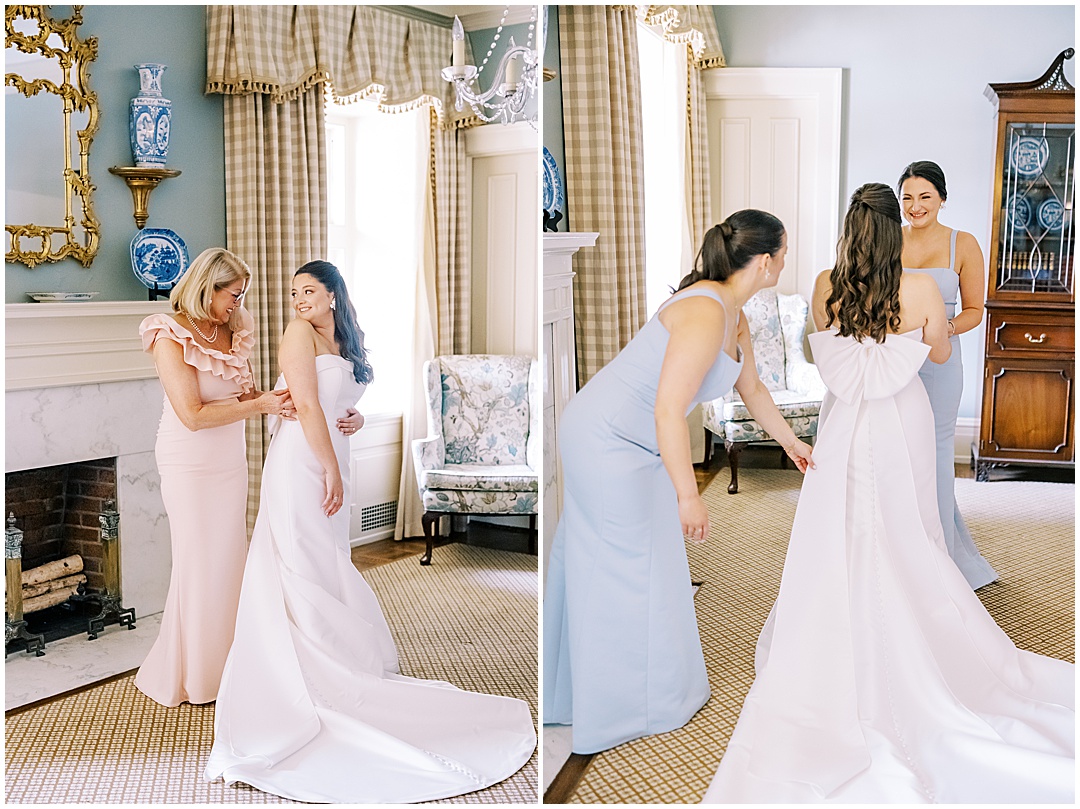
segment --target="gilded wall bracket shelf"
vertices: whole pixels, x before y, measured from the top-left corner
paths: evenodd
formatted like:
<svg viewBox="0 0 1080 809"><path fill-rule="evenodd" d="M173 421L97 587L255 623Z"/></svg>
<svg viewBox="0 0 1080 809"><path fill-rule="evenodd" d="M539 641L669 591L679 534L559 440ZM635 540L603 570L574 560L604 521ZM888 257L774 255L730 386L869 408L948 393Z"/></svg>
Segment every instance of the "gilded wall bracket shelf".
<svg viewBox="0 0 1080 809"><path fill-rule="evenodd" d="M180 170L161 168L128 167L114 166L109 168L110 172L124 179L131 191L134 204L134 217L138 228L142 229L148 220L148 204L150 193L163 179L176 177L182 174Z"/></svg>

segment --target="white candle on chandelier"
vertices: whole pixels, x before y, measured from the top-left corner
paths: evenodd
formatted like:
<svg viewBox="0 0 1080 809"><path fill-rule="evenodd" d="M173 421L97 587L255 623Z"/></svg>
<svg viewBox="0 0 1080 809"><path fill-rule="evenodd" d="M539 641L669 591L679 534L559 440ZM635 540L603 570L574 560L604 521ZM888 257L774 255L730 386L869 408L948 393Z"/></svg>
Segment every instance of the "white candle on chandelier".
<svg viewBox="0 0 1080 809"><path fill-rule="evenodd" d="M511 85L516 85L520 82L522 70L521 60L516 57L509 60L506 72L506 82Z"/></svg>
<svg viewBox="0 0 1080 809"><path fill-rule="evenodd" d="M463 27L459 18L455 15L452 31L452 66L456 67L465 65L465 44Z"/></svg>

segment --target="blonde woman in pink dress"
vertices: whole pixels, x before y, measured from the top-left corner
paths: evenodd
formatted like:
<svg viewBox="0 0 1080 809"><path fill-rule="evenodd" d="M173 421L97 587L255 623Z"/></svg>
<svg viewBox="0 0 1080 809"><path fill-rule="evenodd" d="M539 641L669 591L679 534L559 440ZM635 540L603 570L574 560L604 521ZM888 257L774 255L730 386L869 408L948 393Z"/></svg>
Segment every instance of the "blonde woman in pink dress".
<svg viewBox="0 0 1080 809"><path fill-rule="evenodd" d="M291 402L287 390L260 392L254 389L249 359L254 343L252 317L241 305L252 276L245 262L227 250L213 247L200 254L170 294L172 314L153 314L139 325L144 349L152 354L166 395L155 448L163 498L170 525L172 553L171 580L159 636L136 676L135 685L150 698L165 706L215 701L231 642L247 550L247 476L245 420L267 414L291 417ZM337 426L348 435L360 428L360 417L354 412Z"/></svg>

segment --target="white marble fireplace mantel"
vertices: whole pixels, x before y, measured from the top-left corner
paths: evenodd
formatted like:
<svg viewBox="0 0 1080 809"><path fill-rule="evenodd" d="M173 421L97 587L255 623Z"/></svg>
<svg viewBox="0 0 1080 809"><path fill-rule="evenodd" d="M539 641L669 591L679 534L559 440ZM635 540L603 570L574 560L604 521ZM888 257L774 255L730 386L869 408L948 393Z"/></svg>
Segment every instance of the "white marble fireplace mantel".
<svg viewBox="0 0 1080 809"><path fill-rule="evenodd" d="M121 514L121 577L124 606L134 607L139 617L162 611L171 570L169 529L161 498L154 448L164 395L150 356L142 351L137 325L150 313L169 311L167 301L150 302L90 302L10 304L6 306L5 472L111 457L117 457L118 510Z"/></svg>

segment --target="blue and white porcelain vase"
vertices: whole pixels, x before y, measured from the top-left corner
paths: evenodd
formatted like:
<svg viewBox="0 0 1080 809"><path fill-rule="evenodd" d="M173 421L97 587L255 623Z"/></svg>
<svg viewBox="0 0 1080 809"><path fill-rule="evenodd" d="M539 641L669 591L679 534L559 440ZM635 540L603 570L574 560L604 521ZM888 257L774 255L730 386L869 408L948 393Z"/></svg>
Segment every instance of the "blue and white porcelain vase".
<svg viewBox="0 0 1080 809"><path fill-rule="evenodd" d="M171 125L171 100L162 97L161 82L166 65L149 63L134 66L139 73L141 93L130 101L129 132L135 165L139 167L163 168L166 163Z"/></svg>

